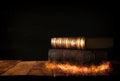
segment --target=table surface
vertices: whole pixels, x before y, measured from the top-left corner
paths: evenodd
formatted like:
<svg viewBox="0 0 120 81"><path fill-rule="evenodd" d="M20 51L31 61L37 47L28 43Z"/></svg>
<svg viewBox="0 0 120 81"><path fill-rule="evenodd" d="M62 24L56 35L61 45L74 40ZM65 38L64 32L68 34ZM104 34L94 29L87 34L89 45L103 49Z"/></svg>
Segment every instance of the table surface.
<svg viewBox="0 0 120 81"><path fill-rule="evenodd" d="M27 75L42 76L53 76L53 71L51 71L45 68L45 63L48 61L28 61L14 60L0 60L0 76L8 76L23 75ZM119 73L119 71L115 71L114 68L113 69L114 73L113 71L110 75L118 75ZM112 63L114 66L115 64L117 68L118 64L120 67L120 63L116 61L112 61ZM58 75L63 76L66 74L60 72L56 72L56 76L60 76Z"/></svg>

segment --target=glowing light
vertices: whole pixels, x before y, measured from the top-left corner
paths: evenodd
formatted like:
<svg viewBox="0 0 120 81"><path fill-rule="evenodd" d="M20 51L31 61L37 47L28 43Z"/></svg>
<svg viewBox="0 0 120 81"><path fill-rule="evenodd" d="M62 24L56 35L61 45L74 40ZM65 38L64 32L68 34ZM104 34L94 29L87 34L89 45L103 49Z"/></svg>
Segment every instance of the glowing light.
<svg viewBox="0 0 120 81"><path fill-rule="evenodd" d="M68 48L69 47L68 44L68 38L65 38L65 47Z"/></svg>
<svg viewBox="0 0 120 81"><path fill-rule="evenodd" d="M102 63L99 65L95 65L85 66L73 65L67 64L69 63L63 64L58 64L54 62L55 63L51 62L46 62L45 67L50 70L56 70L56 71L60 70L62 72L67 74L68 75L95 75L99 74L97 75L101 74L105 74L105 73L110 71L110 62L106 62Z"/></svg>
<svg viewBox="0 0 120 81"><path fill-rule="evenodd" d="M51 44L53 48L72 48L83 49L85 46L85 38L81 37L73 38L62 37L64 38L61 37L57 37L59 38L51 38Z"/></svg>
<svg viewBox="0 0 120 81"><path fill-rule="evenodd" d="M82 44L80 44L82 48L85 46L85 39L83 38L81 38L81 42L80 43Z"/></svg>
<svg viewBox="0 0 120 81"><path fill-rule="evenodd" d="M81 49L80 48L80 38L78 38L77 41L77 48Z"/></svg>
<svg viewBox="0 0 120 81"><path fill-rule="evenodd" d="M52 38L51 41L52 46L55 47L56 47L56 38Z"/></svg>

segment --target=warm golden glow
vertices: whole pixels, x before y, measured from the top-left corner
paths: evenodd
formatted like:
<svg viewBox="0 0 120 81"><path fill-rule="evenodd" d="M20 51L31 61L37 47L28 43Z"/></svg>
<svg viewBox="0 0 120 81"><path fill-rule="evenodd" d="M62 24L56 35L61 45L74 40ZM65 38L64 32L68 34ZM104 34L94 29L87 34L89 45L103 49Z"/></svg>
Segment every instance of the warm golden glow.
<svg viewBox="0 0 120 81"><path fill-rule="evenodd" d="M52 38L51 41L52 46L55 47L56 47L56 38Z"/></svg>
<svg viewBox="0 0 120 81"><path fill-rule="evenodd" d="M80 49L80 38L78 38L77 41L77 48Z"/></svg>
<svg viewBox="0 0 120 81"><path fill-rule="evenodd" d="M69 47L68 44L68 38L65 39L66 43L65 41L65 47L68 48Z"/></svg>
<svg viewBox="0 0 120 81"><path fill-rule="evenodd" d="M80 41L81 45L80 43L82 49L83 47L84 49L85 43L85 39L83 38L81 38L81 43Z"/></svg>
<svg viewBox="0 0 120 81"><path fill-rule="evenodd" d="M83 37L71 38L63 37L59 37L57 38L51 38L51 44L53 48L72 48L83 49L85 46L85 39Z"/></svg>
<svg viewBox="0 0 120 81"><path fill-rule="evenodd" d="M58 39L59 43L58 41L58 46L61 47L61 38Z"/></svg>
<svg viewBox="0 0 120 81"><path fill-rule="evenodd" d="M58 70L68 75L94 75L105 74L105 73L110 71L110 62L106 62L102 63L99 65L84 66L75 65L67 64L69 63L63 64L58 64L54 62L55 63L51 62L46 62L45 67L50 70L56 70L57 71Z"/></svg>

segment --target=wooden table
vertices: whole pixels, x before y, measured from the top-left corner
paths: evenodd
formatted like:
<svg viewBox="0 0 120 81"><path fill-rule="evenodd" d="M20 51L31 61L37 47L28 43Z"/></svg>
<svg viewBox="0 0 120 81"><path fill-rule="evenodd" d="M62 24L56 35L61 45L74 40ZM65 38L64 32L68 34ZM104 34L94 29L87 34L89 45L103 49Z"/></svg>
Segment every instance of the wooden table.
<svg viewBox="0 0 120 81"><path fill-rule="evenodd" d="M23 75L27 75L42 76L53 76L53 72L52 71L48 71L48 69L46 69L44 65L46 61L28 61L14 60L0 60L0 76L8 76ZM66 74L57 72L56 76L57 75L61 75L63 76ZM113 74L116 75L114 74L119 74L118 71L111 73ZM114 65L115 63L119 65L120 63L118 62L113 61Z"/></svg>

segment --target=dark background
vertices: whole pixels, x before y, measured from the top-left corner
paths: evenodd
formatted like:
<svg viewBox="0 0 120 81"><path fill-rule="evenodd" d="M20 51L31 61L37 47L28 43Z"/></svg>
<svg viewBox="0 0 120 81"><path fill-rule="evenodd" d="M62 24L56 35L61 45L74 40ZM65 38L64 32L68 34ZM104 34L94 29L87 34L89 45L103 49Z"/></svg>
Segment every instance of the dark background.
<svg viewBox="0 0 120 81"><path fill-rule="evenodd" d="M115 5L113 4L94 4L80 3L82 4L76 3L59 4L57 3L40 3L38 4L6 4L1 6L0 15L0 21L1 19L0 26L0 59L9 59L14 60L12 59L31 60L47 60L48 58L48 50L51 48L50 43L50 38L53 37L61 36L62 37L67 36L71 37L72 36L83 36L88 38L95 37L110 37L114 38L114 48L113 46L112 51L110 54L110 59L117 60L119 59L119 54L117 54L118 50L118 39L116 25L116 17L117 17L116 13L117 9Z"/></svg>

